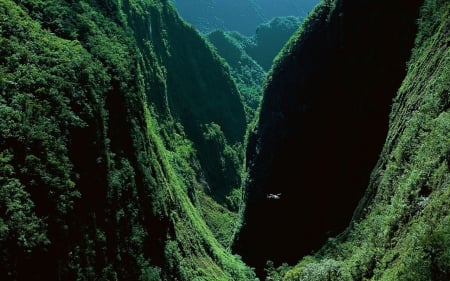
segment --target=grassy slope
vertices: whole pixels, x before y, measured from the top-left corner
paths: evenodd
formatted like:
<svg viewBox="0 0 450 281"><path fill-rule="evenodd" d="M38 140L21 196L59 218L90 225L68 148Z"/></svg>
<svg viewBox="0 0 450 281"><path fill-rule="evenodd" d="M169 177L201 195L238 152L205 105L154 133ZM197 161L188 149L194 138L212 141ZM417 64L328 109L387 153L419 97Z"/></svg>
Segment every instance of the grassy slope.
<svg viewBox="0 0 450 281"><path fill-rule="evenodd" d="M332 240L315 256L305 258L292 270L282 272L283 280L448 280L450 276L450 179L449 164L450 142L450 114L449 110L450 66L449 34L450 30L450 5L447 1L435 0L426 0L423 8L416 43L408 68L408 73L394 101L390 118L390 128L386 143L377 166L373 171L370 186L355 215L353 223L347 234Z"/></svg>
<svg viewBox="0 0 450 281"><path fill-rule="evenodd" d="M12 1L0 0L1 59L0 138L1 185L0 214L1 280L162 280L244 280L253 278L251 271L217 242L195 206L195 173L192 146L185 136L182 126L174 122L165 103L166 67L158 58L165 49L156 50L149 41L143 43L130 36L132 21L150 20L149 10L153 11L152 20L165 20L167 15L161 12L165 4L161 1L110 1L99 3L94 1L70 3L55 1L21 1L22 8ZM213 56L206 47L204 57Z"/></svg>

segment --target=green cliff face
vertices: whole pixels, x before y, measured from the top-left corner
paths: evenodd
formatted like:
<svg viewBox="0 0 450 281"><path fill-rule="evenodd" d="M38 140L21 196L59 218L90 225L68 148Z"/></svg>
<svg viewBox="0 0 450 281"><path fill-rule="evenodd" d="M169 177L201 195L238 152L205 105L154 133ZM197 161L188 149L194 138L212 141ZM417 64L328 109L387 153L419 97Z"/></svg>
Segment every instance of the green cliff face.
<svg viewBox="0 0 450 281"><path fill-rule="evenodd" d="M254 271L273 280L450 280L450 109L450 4L444 0L403 0L391 1L347 0L325 1L316 9L286 45L264 83L264 97L245 152L243 145L247 122L240 94L233 79L244 59L242 38L232 33L211 33L225 48L217 53L229 52L228 66L196 31L180 19L169 0L48 0L0 0L0 280L146 280L256 280ZM243 174L245 207L242 211L242 227L232 246L241 200L241 178ZM267 198L269 193L281 193L279 200ZM241 163L245 157L247 167L244 173ZM231 253L231 247L244 259Z"/></svg>
<svg viewBox="0 0 450 281"><path fill-rule="evenodd" d="M243 101L246 106L247 116L248 114L247 120L251 122L261 99L261 88L266 74L264 69L251 57L246 53L246 46L250 44L251 39L236 32L228 32L220 30L217 30L207 35L208 40L216 50L219 55L224 58L224 59L230 67L231 73L237 84L243 98Z"/></svg>
<svg viewBox="0 0 450 281"><path fill-rule="evenodd" d="M246 128L246 117L239 93L230 76L229 71L223 64L222 60L214 53L196 31L179 19L172 6L167 4L158 10L150 7L149 21L132 19L131 24L137 42L142 42L143 53L146 53L144 38L149 38L147 42L151 42L151 48L157 55L164 77L164 98L163 102L173 118L181 124L196 153L200 167L196 174L201 174L198 181L206 181L208 185L207 191L219 201L225 204L232 190L240 187L240 169L242 158L242 144ZM154 98L150 92L149 99L161 104L161 97ZM159 123L164 123L164 117L159 114L162 110L158 110L159 117ZM169 134L166 138L166 143L173 139ZM171 147L176 148L177 143Z"/></svg>
<svg viewBox="0 0 450 281"><path fill-rule="evenodd" d="M261 25L256 29L256 33L251 42L245 48L247 53L267 71L269 71L272 66L274 58L276 57L283 47L298 28L300 26L302 19L295 17L278 17L273 19L269 22Z"/></svg>
<svg viewBox="0 0 450 281"><path fill-rule="evenodd" d="M419 28L411 58L408 64L408 72L394 100L390 115L389 130L384 146L377 164L372 173L368 188L355 213L351 224L345 233L336 239L331 239L315 257L306 257L295 267L286 273L283 280L323 280L324 276L329 276L327 280L447 280L450 276L450 165L450 51L449 47L450 17L450 5L448 1L434 0L425 0L418 23Z"/></svg>
<svg viewBox="0 0 450 281"><path fill-rule="evenodd" d="M209 209L217 210L219 206L204 193L223 199L239 184L240 155L239 144L243 139L246 121L240 98L226 68L198 34L182 22L167 1L13 1L1 0L0 5L0 264L0 280L195 280L252 280L252 272L218 242L205 222L203 202L209 200ZM218 156L208 160L207 154Z"/></svg>
<svg viewBox="0 0 450 281"><path fill-rule="evenodd" d="M256 268L258 274L276 280L448 280L450 269L449 193L450 189L449 156L450 149L449 82L449 18L450 6L447 1L432 0L422 1L345 1L325 1L308 18L279 57L268 78L258 123L249 137L247 152L247 180L245 184L246 207L243 213L243 226L235 239L234 248L244 261ZM295 264L301 256L305 256L293 269L286 265L276 268L284 262ZM281 193L280 199L272 200L266 196L271 193Z"/></svg>

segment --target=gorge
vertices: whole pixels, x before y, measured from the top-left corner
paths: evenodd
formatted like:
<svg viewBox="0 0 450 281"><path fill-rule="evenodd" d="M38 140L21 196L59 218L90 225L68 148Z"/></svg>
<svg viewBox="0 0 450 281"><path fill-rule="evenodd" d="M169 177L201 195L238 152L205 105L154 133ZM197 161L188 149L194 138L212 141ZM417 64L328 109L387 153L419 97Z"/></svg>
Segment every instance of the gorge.
<svg viewBox="0 0 450 281"><path fill-rule="evenodd" d="M50 280L287 280L450 280L450 173L450 3L445 0L328 0L320 2L303 22L271 64L269 58L262 67L237 34L223 30L204 35L181 18L171 0L49 0L0 0L0 279L8 281ZM267 33L283 25L265 25ZM250 83L237 80L248 73ZM261 104L253 94L263 95Z"/></svg>

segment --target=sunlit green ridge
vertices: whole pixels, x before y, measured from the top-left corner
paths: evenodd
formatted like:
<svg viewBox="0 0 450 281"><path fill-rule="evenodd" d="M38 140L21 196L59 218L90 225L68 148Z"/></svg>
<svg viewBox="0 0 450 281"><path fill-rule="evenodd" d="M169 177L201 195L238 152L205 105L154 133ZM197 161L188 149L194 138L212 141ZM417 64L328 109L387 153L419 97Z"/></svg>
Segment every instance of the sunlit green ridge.
<svg viewBox="0 0 450 281"><path fill-rule="evenodd" d="M1 168L0 183L0 245L2 249L0 271L1 280L195 280L252 280L252 271L218 242L208 227L203 218L199 197L214 196L226 203L224 198L239 185L239 144L243 139L246 121L240 97L227 69L198 34L178 18L172 6L166 1L2 1L0 5L1 62L0 149ZM203 153L222 155L223 159L213 158L206 161ZM206 135L206 129L215 125L217 135ZM217 179L226 178L231 185Z"/></svg>
<svg viewBox="0 0 450 281"><path fill-rule="evenodd" d="M429 0L423 1L391 1L386 7L379 1L325 1L309 16L278 57L268 77L258 122L250 135L247 150L247 180L245 184L246 207L243 213L243 225L235 240L234 248L248 264L255 266L259 276L266 276L270 280L448 280L450 269L449 192L450 188L449 157L450 144L449 91L449 54L448 43L450 6L446 1ZM268 200L267 194L281 194L280 200ZM259 248L265 248L264 252L255 254Z"/></svg>

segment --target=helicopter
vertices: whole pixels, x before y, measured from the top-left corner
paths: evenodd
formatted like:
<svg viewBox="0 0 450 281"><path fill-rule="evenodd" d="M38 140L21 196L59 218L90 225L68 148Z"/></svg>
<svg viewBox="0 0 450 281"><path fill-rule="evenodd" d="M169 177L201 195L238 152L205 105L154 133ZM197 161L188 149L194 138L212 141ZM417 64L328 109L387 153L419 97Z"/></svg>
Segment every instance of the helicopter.
<svg viewBox="0 0 450 281"><path fill-rule="evenodd" d="M270 193L268 194L267 195L267 199L271 199L278 200L281 198L281 193L275 194Z"/></svg>

